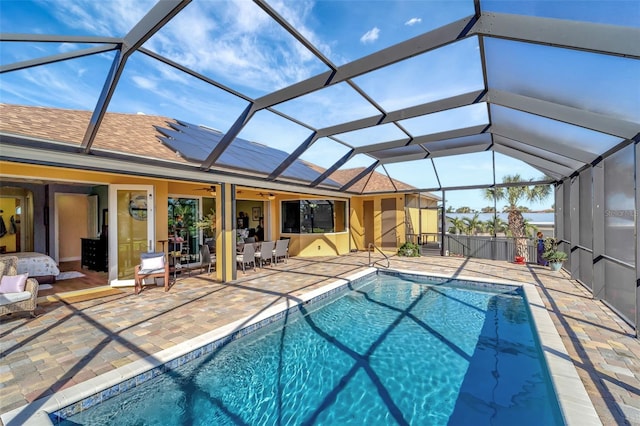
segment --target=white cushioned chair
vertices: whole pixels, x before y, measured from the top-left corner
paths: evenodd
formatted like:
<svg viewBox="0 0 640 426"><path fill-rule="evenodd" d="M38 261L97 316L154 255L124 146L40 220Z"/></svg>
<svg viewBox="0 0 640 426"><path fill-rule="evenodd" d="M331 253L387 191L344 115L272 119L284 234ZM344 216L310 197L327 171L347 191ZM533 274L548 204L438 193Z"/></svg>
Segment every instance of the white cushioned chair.
<svg viewBox="0 0 640 426"><path fill-rule="evenodd" d="M140 253L141 263L135 267L134 273L135 279L135 293L138 294L142 291L142 286L146 284L144 280L148 278L153 278L153 284L155 284L157 278L164 278L164 290L166 293L169 289L170 281L170 270L167 258L164 252L152 252L150 253Z"/></svg>

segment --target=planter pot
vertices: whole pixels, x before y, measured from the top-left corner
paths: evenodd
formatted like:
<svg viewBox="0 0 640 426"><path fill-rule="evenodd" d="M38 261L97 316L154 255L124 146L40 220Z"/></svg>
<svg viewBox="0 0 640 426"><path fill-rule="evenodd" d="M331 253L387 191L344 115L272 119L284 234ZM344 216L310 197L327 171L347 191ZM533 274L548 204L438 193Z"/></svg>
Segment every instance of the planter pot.
<svg viewBox="0 0 640 426"><path fill-rule="evenodd" d="M525 257L523 256L515 256L515 263L518 264L525 264Z"/></svg>
<svg viewBox="0 0 640 426"><path fill-rule="evenodd" d="M551 270L554 271L559 271L562 267L563 262L550 262L549 265Z"/></svg>

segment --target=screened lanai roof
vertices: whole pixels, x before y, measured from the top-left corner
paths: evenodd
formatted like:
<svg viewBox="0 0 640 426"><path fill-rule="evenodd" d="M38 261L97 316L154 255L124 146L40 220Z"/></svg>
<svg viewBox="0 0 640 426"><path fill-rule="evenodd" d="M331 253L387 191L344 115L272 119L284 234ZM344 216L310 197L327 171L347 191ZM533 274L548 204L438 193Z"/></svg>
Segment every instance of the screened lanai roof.
<svg viewBox="0 0 640 426"><path fill-rule="evenodd" d="M640 142L640 2L634 1L343 1L190 1L67 1L55 2L1 1L0 103L89 110L81 142L70 151L75 155L97 157L114 155L98 148L106 113L141 114L174 118L180 125L164 132L163 144L176 151L189 147L184 161L207 180L216 181L221 167L249 171L263 186L294 182L307 188L354 193L372 192L365 183L373 171L423 191L490 186L500 183L502 175L518 173L526 181L550 182L560 180L628 144ZM52 163L50 152L60 149L61 143L23 134L18 138L5 121L2 130L3 159ZM307 162L318 166L316 174L299 168ZM271 147L282 154L266 156L261 147ZM354 176L344 184L331 176ZM146 167L136 158L136 166L143 175ZM124 146L118 158L127 158Z"/></svg>

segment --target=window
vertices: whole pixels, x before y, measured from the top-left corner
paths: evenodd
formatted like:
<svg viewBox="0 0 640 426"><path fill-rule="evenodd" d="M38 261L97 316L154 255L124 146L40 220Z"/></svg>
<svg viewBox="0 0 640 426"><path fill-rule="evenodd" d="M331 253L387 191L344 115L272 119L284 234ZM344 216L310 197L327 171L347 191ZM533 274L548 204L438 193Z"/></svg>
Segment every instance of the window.
<svg viewBox="0 0 640 426"><path fill-rule="evenodd" d="M298 233L302 234L313 233L323 233L344 232L346 229L346 201L322 200L298 200L294 201L286 201L282 202L282 233Z"/></svg>

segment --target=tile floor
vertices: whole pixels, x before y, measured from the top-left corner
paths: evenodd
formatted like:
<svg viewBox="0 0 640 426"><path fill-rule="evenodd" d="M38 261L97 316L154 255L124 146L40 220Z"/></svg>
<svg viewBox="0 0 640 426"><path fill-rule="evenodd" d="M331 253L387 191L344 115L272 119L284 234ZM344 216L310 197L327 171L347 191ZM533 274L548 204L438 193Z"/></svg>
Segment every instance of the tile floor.
<svg viewBox="0 0 640 426"><path fill-rule="evenodd" d="M302 294L365 268L368 261L368 253L354 253L346 256L314 258L291 258L288 263L251 271L231 283L221 284L206 275L180 278L168 294L160 288L148 287L137 297L130 288L119 294L77 303L55 302L40 305L38 318L32 319L26 314L0 317L0 414L179 343L231 322L257 313L285 300L294 301ZM536 286L572 359L603 424L640 424L640 341L634 337L633 330L601 302L592 300L589 292L562 272L557 273L536 265L517 265L498 261L435 257L409 258L391 257L391 268L474 277L505 279L532 283Z"/></svg>

